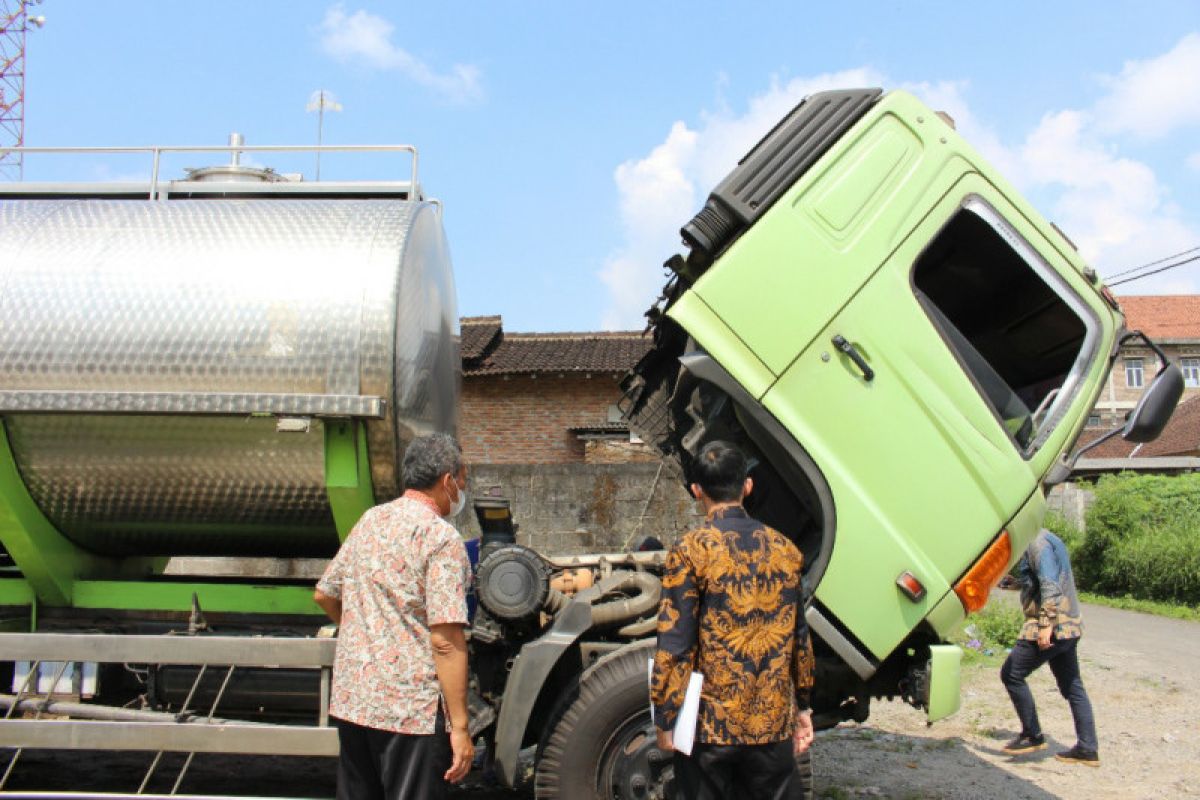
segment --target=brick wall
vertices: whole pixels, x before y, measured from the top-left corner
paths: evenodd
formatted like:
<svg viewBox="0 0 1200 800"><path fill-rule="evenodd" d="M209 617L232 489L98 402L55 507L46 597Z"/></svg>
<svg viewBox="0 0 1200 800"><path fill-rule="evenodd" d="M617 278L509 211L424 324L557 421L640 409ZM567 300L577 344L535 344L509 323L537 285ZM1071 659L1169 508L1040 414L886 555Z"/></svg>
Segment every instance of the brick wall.
<svg viewBox="0 0 1200 800"><path fill-rule="evenodd" d="M459 421L459 438L469 464L542 464L584 462L584 444L569 428L602 425L608 420L608 409L621 397L615 376L605 373L586 375L562 374L466 376L463 380Z"/></svg>
<svg viewBox="0 0 1200 800"><path fill-rule="evenodd" d="M514 519L519 525L517 541L547 555L569 555L596 552L620 552L634 547L647 535L653 535L669 546L679 534L697 525L702 519L696 504L668 465L660 463L520 465L481 464L470 467L471 496L485 496L495 486L511 501ZM469 509L454 522L467 537L479 535L478 523Z"/></svg>

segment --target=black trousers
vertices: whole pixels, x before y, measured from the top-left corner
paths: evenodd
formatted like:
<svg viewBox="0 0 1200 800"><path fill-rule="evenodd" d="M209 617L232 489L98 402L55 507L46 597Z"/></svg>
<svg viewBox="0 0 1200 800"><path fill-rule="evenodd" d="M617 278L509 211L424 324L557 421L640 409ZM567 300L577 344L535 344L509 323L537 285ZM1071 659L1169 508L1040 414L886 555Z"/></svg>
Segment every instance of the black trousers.
<svg viewBox="0 0 1200 800"><path fill-rule="evenodd" d="M448 735L445 731L443 714L439 711L434 734L425 735L405 734L368 728L334 718L338 730L340 749L336 796L337 800L440 800L446 797L449 784L442 778L453 762Z"/></svg>
<svg viewBox="0 0 1200 800"><path fill-rule="evenodd" d="M1054 640L1050 648L1042 651L1034 641L1018 640L1001 669L1001 677L1020 720L1023 735L1040 735L1042 731L1033 695L1026 682L1027 675L1048 662L1061 694L1068 702L1072 713L1079 746L1093 752L1099 751L1093 710L1081 678L1077 650L1079 638Z"/></svg>
<svg viewBox="0 0 1200 800"><path fill-rule="evenodd" d="M802 792L791 739L766 745L730 745L696 744L690 756L675 751L673 758L677 800L725 800L732 797L741 800L801 800Z"/></svg>

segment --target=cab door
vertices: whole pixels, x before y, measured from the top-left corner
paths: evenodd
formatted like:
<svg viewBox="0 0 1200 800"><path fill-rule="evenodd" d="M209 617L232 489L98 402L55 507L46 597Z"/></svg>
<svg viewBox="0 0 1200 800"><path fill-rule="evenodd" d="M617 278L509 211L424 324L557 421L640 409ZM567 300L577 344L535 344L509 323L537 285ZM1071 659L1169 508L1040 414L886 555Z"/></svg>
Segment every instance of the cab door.
<svg viewBox="0 0 1200 800"><path fill-rule="evenodd" d="M959 178L878 269L785 370L763 399L764 404L804 445L827 477L837 510L837 534L831 560L815 595L877 658L884 658L946 593L1037 488L1039 471L1030 463L1046 433L1044 426L1063 423L1062 412L1079 382L1072 377L1092 363L1097 339L1096 321L1060 275L1070 267L1055 262L1052 249L991 184L975 172ZM911 601L896 587L897 577L911 571L928 590L921 602Z"/></svg>

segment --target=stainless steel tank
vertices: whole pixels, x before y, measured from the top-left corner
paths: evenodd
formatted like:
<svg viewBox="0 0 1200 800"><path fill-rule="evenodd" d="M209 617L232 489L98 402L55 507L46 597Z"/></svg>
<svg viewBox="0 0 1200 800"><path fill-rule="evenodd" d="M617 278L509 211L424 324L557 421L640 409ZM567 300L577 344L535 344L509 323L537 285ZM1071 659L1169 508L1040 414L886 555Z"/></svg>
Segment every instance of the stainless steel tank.
<svg viewBox="0 0 1200 800"><path fill-rule="evenodd" d="M454 429L457 391L457 323L452 272L438 205L419 201L369 198L218 198L155 200L49 198L0 200L0 407L18 468L35 502L65 536L100 554L318 556L333 554L338 542L324 483L324 420L347 415L365 420L375 499L388 500L400 492L399 463L406 442L422 431ZM301 424L279 425L279 417L304 419Z"/></svg>

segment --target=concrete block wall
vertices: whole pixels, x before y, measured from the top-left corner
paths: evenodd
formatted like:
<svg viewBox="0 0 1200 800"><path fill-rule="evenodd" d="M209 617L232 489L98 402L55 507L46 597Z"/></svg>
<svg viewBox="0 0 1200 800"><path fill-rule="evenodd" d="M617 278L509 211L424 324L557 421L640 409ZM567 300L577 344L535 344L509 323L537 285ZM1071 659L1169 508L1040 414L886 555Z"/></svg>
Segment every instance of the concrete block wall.
<svg viewBox="0 0 1200 800"><path fill-rule="evenodd" d="M1047 497L1048 510L1060 513L1076 527L1080 530L1085 530L1085 520L1087 511L1096 500L1089 484L1064 483L1053 487Z"/></svg>
<svg viewBox="0 0 1200 800"><path fill-rule="evenodd" d="M496 487L510 500L518 528L518 542L547 555L569 555L602 552L619 552L636 547L645 535L653 535L669 546L677 536L703 521L696 504L669 466L660 461L622 464L472 464L469 471L472 496L486 496ZM467 537L479 536L479 527L470 508L455 523Z"/></svg>

